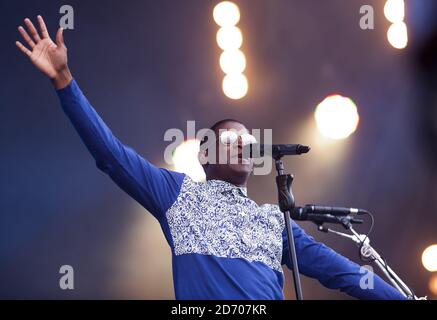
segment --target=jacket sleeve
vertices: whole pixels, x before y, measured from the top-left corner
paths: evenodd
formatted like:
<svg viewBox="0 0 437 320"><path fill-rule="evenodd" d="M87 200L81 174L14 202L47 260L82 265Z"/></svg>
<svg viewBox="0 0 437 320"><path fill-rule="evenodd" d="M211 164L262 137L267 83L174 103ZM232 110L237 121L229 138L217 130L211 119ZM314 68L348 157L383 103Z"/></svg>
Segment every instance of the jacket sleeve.
<svg viewBox="0 0 437 320"><path fill-rule="evenodd" d="M183 174L156 167L138 154L131 148L122 144L114 135L97 113L82 92L74 78L68 86L56 91L63 109L94 159L98 168L109 175L114 182L149 211L160 221L167 210L177 198L184 178Z"/></svg>

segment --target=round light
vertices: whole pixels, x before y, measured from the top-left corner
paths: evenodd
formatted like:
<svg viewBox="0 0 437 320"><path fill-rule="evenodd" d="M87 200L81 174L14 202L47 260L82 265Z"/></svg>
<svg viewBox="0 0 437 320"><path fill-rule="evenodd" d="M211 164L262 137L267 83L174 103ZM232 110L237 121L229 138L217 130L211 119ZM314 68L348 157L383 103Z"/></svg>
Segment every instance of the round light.
<svg viewBox="0 0 437 320"><path fill-rule="evenodd" d="M194 139L185 141L176 148L173 154L174 171L181 172L186 174L195 181L205 181L205 174L203 169L198 159L198 153L200 149L200 144L199 140Z"/></svg>
<svg viewBox="0 0 437 320"><path fill-rule="evenodd" d="M224 73L229 74L241 73L245 70L246 66L246 59L244 53L240 50L229 50L223 52L220 57L220 66Z"/></svg>
<svg viewBox="0 0 437 320"><path fill-rule="evenodd" d="M248 91L248 82L246 77L242 74L229 74L224 77L223 82L223 86L222 84L224 94L229 98L232 99L240 99L244 97L247 93Z"/></svg>
<svg viewBox="0 0 437 320"><path fill-rule="evenodd" d="M422 258L422 263L425 268L426 269L431 272L437 271L437 244L435 244L428 247L423 251Z"/></svg>
<svg viewBox="0 0 437 320"><path fill-rule="evenodd" d="M220 48L225 51L228 50L235 50L240 48L243 42L243 37L241 31L238 27L232 26L230 27L223 27L218 30L217 35L217 42Z"/></svg>
<svg viewBox="0 0 437 320"><path fill-rule="evenodd" d="M385 5L384 8L384 12L386 19L392 23L396 23L401 22L404 20L405 14L405 7L404 0L388 0Z"/></svg>
<svg viewBox="0 0 437 320"><path fill-rule="evenodd" d="M224 27L235 26L239 22L240 18L240 12L238 7L235 3L228 1L223 1L215 6L213 12L213 16L215 21L219 26Z"/></svg>
<svg viewBox="0 0 437 320"><path fill-rule="evenodd" d="M398 22L393 24L392 24L389 28L387 32L387 37L389 42L394 48L399 49L403 49L407 46L408 42L408 36L407 27L405 23L403 22Z"/></svg>
<svg viewBox="0 0 437 320"><path fill-rule="evenodd" d="M344 139L351 135L357 128L359 121L359 117L355 103L349 98L344 97L340 95L332 95L323 100L316 108L315 113L315 118L318 129L323 136L333 139Z"/></svg>

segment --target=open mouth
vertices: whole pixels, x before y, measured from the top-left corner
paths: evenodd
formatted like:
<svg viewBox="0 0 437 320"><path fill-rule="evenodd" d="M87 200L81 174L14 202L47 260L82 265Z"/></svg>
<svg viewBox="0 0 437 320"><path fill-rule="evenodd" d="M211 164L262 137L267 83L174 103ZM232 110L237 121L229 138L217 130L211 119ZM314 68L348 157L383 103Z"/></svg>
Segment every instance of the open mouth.
<svg viewBox="0 0 437 320"><path fill-rule="evenodd" d="M244 158L242 153L238 153L238 154L231 157L231 164L250 164L250 159L248 158Z"/></svg>

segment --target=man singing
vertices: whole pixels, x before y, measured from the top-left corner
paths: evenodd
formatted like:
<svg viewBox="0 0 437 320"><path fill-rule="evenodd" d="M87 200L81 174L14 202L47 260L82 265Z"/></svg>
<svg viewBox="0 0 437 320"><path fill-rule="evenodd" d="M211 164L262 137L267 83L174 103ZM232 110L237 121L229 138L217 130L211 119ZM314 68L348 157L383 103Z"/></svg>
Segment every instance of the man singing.
<svg viewBox="0 0 437 320"><path fill-rule="evenodd" d="M237 159L228 158L228 163L220 164L208 158L208 152L203 152L199 155L208 161L204 165L207 181L203 183L195 182L186 175L154 166L130 148L122 144L112 133L88 101L73 78L67 64L67 49L64 43L62 29L58 30L55 43L51 40L42 17L38 15L39 33L29 19L24 19L28 32L22 26L18 29L28 47L17 41L18 48L29 57L33 64L51 79L59 97L62 107L96 162L98 168L109 175L114 182L149 211L158 221L171 248L175 294L177 299L283 299L284 278L282 268L285 263L291 269L283 215L278 206L269 204L259 205L248 197L246 186L254 164L242 158L242 145L253 138L243 124L235 120L224 120L217 123L211 128L216 134L216 153L236 154ZM306 234L298 225L293 222L293 231L300 271L305 275L317 279L326 287L340 290L358 299L404 299L402 294L375 275L373 289L360 287L360 266L335 252ZM223 129L234 130L219 134Z"/></svg>

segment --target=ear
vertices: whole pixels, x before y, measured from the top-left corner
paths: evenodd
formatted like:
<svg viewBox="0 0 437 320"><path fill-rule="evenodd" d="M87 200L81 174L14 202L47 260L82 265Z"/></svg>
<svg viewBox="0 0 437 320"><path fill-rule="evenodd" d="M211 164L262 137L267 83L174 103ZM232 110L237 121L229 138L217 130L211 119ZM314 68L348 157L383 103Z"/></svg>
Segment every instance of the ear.
<svg viewBox="0 0 437 320"><path fill-rule="evenodd" d="M208 161L207 152L205 149L204 151L200 151L198 154L198 159L200 163L202 166L207 164Z"/></svg>

